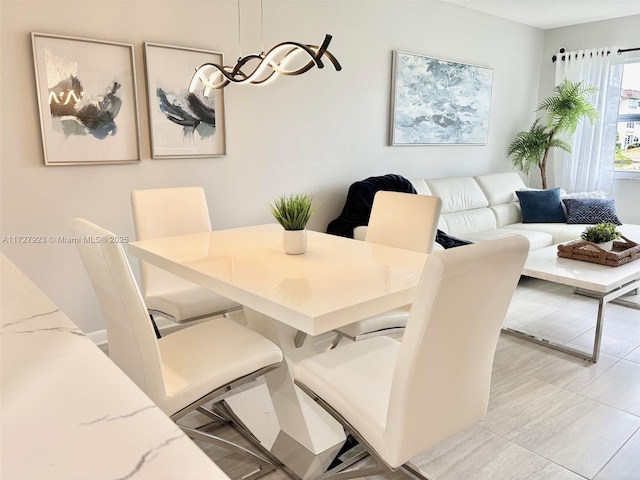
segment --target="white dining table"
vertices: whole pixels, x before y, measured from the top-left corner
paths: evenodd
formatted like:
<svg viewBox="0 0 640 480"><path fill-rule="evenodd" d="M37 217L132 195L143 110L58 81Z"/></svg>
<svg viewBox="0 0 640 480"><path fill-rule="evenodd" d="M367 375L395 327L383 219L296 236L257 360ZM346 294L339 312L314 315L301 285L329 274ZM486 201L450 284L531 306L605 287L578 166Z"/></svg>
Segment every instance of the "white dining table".
<svg viewBox="0 0 640 480"><path fill-rule="evenodd" d="M284 366L264 376L269 395L265 398L266 389L243 392L226 400L247 428L258 437L264 447L277 457L288 457L283 463L301 463L290 467L290 472L300 478L314 478L317 471L325 468L345 440L343 428L294 384L289 369L290 365L316 353L313 342L299 343L300 333L313 336L325 333L359 320L411 303L427 255L415 252L312 231L308 231L308 250L302 255L286 255L282 247L282 228L275 223L133 242L127 247L132 255L227 297L243 305L247 324L279 345L285 357ZM300 444L310 454L290 456L291 443Z"/></svg>

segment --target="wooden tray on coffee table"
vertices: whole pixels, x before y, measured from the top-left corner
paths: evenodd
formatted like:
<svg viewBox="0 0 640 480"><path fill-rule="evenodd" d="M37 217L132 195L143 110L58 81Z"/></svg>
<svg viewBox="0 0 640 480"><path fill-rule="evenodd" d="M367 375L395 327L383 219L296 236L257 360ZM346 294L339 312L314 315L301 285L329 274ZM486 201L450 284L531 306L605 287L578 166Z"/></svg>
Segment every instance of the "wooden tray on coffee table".
<svg viewBox="0 0 640 480"><path fill-rule="evenodd" d="M622 241L618 240L614 241L612 250L608 251L603 249L595 243L579 239L563 244L558 244L558 251L557 255L560 257L583 261L615 267L625 264L640 258L640 245L621 235Z"/></svg>

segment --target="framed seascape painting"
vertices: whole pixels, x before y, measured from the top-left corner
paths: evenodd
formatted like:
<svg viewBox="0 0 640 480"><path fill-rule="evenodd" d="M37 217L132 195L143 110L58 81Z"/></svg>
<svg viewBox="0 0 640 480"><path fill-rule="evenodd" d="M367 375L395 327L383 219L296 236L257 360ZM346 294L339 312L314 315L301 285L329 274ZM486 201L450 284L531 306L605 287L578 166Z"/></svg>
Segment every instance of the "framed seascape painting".
<svg viewBox="0 0 640 480"><path fill-rule="evenodd" d="M395 50L393 57L391 126L390 142L392 146L412 145L455 144L480 145L488 142L489 121L493 75L493 70L485 67L460 63Z"/></svg>
<svg viewBox="0 0 640 480"><path fill-rule="evenodd" d="M145 42L145 59L152 158L187 158L221 156L226 154L225 110L224 103L224 89L208 90L198 81L196 91L189 92L191 79L198 67L205 63L214 63L223 65L223 55L217 52Z"/></svg>
<svg viewBox="0 0 640 480"><path fill-rule="evenodd" d="M127 44L32 32L32 43L45 165L76 165L140 162L139 123L133 45Z"/></svg>

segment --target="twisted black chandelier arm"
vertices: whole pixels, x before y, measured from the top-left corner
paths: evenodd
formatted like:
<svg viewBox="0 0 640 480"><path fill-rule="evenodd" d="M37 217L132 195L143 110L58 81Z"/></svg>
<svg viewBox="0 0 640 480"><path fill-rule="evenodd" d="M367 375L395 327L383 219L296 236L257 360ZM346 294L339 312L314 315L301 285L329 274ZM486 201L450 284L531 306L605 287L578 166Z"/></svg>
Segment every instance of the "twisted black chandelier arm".
<svg viewBox="0 0 640 480"><path fill-rule="evenodd" d="M238 84L263 84L278 75L297 75L307 72L315 65L319 68L325 67L321 57L326 57L333 65L337 72L343 69L335 57L327 50L332 37L328 33L320 46L314 45L307 45L295 42L285 42L278 44L265 53L250 55L240 58L234 67L207 63L202 65L197 69L191 80L189 91L193 92L204 87L205 95L211 90L223 88L231 83ZM309 59L305 64L297 68L287 68L288 64L299 55L306 55ZM243 70L248 63L256 60L259 64L248 74Z"/></svg>

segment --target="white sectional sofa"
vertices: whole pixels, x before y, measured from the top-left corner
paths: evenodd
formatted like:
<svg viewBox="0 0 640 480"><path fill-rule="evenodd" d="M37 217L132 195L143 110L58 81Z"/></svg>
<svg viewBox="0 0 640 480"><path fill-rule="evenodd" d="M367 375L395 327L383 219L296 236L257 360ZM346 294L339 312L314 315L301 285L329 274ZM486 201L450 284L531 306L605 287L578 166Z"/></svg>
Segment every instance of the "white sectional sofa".
<svg viewBox="0 0 640 480"><path fill-rule="evenodd" d="M450 177L431 179L418 178L410 179L418 194L433 195L442 198L442 208L438 228L449 235L474 242L502 237L507 235L520 234L529 238L531 250L578 239L585 228L586 224L548 223L522 223L520 204L516 192L528 189L517 172L507 172L469 177ZM354 229L354 238L363 240L367 226L359 226Z"/></svg>

